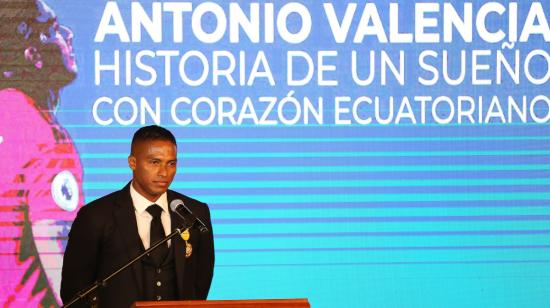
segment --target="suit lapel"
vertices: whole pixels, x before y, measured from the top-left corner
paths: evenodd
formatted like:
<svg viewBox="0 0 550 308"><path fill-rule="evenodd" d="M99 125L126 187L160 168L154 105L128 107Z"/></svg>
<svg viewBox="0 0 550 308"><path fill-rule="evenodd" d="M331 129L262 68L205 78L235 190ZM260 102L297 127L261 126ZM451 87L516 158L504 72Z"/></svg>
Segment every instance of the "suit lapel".
<svg viewBox="0 0 550 308"><path fill-rule="evenodd" d="M182 236L175 236L172 241L174 248L174 254L175 262L177 287L178 291L179 298L183 298L184 294L184 283L185 261L185 243L181 237ZM170 211L171 225L171 230L174 230L183 226L183 220L176 214ZM175 198L174 193L168 190L168 204Z"/></svg>
<svg viewBox="0 0 550 308"><path fill-rule="evenodd" d="M127 254L127 260L129 261L141 253L142 253L142 243L138 231L134 207L130 194L128 183L119 193L115 202L118 209L114 212L115 219L125 245ZM136 285L140 298L143 296L143 276L142 267L140 261L130 266L135 278Z"/></svg>

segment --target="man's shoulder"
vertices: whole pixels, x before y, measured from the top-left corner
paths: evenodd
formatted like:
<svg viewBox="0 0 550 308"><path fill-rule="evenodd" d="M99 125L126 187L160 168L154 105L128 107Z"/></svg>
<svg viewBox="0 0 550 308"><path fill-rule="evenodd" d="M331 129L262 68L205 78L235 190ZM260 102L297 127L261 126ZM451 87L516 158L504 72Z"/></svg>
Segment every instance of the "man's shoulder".
<svg viewBox="0 0 550 308"><path fill-rule="evenodd" d="M79 212L79 214L88 215L103 214L107 212L111 212L115 209L116 205L120 199L123 192L122 190L119 190L106 195L88 203L84 206L83 206Z"/></svg>
<svg viewBox="0 0 550 308"><path fill-rule="evenodd" d="M168 193L169 198L169 202L173 202L173 200L180 199L188 208L194 215L198 217L211 227L210 224L210 210L207 204L198 200L183 194L173 191L169 190Z"/></svg>
<svg viewBox="0 0 550 308"><path fill-rule="evenodd" d="M173 200L176 199L181 199L186 205L189 204L199 204L206 205L206 203L205 203L193 198L178 192L176 191L170 190L168 191L169 195L169 199Z"/></svg>

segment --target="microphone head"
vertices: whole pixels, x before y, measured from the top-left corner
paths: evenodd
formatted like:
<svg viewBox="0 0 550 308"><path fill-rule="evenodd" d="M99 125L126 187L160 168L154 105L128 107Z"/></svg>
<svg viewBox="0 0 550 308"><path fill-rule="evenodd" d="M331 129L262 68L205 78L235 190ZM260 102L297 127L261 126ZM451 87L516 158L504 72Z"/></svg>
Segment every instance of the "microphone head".
<svg viewBox="0 0 550 308"><path fill-rule="evenodd" d="M183 207L184 203L181 199L175 199L171 201L169 206L171 210L171 211L176 212L176 210L181 204Z"/></svg>

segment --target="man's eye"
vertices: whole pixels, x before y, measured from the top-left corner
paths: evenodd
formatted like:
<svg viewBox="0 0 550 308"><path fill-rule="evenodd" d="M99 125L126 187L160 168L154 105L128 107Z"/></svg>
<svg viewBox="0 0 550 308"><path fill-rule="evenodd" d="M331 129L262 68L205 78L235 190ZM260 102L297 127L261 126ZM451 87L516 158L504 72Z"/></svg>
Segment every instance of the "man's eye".
<svg viewBox="0 0 550 308"><path fill-rule="evenodd" d="M40 40L43 44L47 43L50 39L50 38L49 34L42 32L40 34Z"/></svg>

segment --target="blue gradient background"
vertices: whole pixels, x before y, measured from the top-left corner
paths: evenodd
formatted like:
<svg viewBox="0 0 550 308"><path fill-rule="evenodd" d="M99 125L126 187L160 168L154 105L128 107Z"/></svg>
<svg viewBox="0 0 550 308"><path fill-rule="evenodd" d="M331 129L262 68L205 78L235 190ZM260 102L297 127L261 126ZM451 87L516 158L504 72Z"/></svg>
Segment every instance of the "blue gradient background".
<svg viewBox="0 0 550 308"><path fill-rule="evenodd" d="M519 87L506 78L502 86L473 86L467 83L457 87L442 85L423 87L410 77L417 69L414 59L423 50L500 49L500 44L487 44L474 37L474 43L430 44L380 44L371 39L361 44L335 44L319 1L302 1L313 15L313 32L307 41L297 45L286 44L276 37L275 44L250 44L246 39L239 44L230 44L226 37L218 44L209 45L198 42L185 28L183 44L153 43L146 39L139 43L120 43L111 38L100 44L92 41L106 1L81 1L49 0L61 23L70 27L75 34L74 45L79 68L78 79L64 90L56 117L71 133L83 161L85 198L88 202L123 186L132 177L126 162L131 135L139 125L102 127L93 121L92 104L99 96L161 97L163 109L161 124L174 132L179 142L179 170L172 188L210 204L215 234L216 268L209 299L285 298L308 297L313 307L548 307L550 275L550 137L547 124L528 124L370 125L221 126L178 126L169 121L169 106L174 97L223 96L238 98L272 95L280 97L295 89L297 97L346 95L351 96L476 95L548 95L548 84L534 87L523 80ZM286 50L303 50L313 54L318 50L359 51L384 50L394 56L402 49L408 54L406 86L401 86L392 80L389 85L354 86L347 71L348 63L339 63L338 79L342 81L338 87L320 87L314 84L293 88L280 83L271 88L263 79L253 86L204 85L199 87L180 86L174 69L172 86L115 86L108 74L102 74L102 86L94 86L94 48L106 53L113 50L174 49L182 52L193 49L208 53L213 50L245 51L253 55L261 49L265 52L274 75L283 81L287 71L279 64ZM401 1L400 31L411 32L414 1ZM522 52L549 47L539 36L533 36L528 43L515 46ZM378 4L383 24L388 26L387 1L373 1ZM524 20L529 6L519 1L520 20ZM346 2L333 1L341 19ZM507 28L505 19L493 18L493 26ZM118 1L121 9L129 9L129 2ZM543 75L549 68L542 65L537 73ZM486 1L475 1L474 12ZM279 8L287 1L276 1L275 7ZM449 1L459 8L463 1ZM355 29L359 18L357 14L351 29ZM228 2L218 1L226 9ZM167 30L172 18L166 18ZM146 8L150 1L140 1ZM129 23L127 10L123 18ZM359 2L358 15L364 2Z"/></svg>

